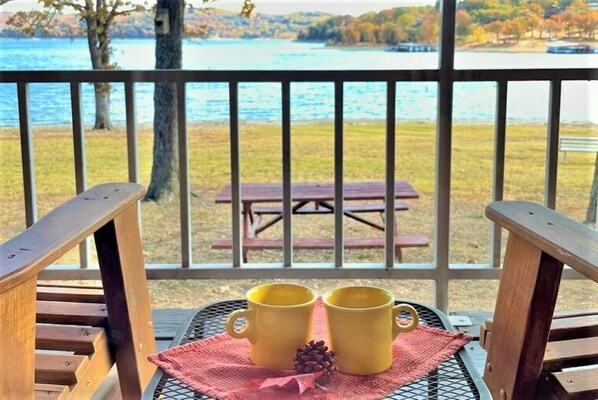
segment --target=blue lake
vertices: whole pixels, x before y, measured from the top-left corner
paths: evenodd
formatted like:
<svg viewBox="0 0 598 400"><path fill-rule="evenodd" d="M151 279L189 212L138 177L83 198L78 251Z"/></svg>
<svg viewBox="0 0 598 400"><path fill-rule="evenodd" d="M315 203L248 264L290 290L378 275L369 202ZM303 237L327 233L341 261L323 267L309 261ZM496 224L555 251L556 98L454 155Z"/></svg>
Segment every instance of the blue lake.
<svg viewBox="0 0 598 400"><path fill-rule="evenodd" d="M211 70L277 70L424 69L434 69L438 63L437 53L392 53L381 50L327 48L319 43L301 43L279 40L184 40L184 69ZM86 41L82 39L0 39L0 70L82 70L91 69ZM539 68L598 67L598 54L582 55L567 55L536 53L456 52L455 68ZM495 84L491 82L457 83L454 89L454 122L493 122L495 106ZM549 82L516 82L509 85L508 118L510 122L547 122ZM68 84L30 84L32 121L35 125L67 124L71 122L70 100ZM291 108L293 121L331 120L333 116L333 85L328 83L296 83L291 86ZM279 122L281 117L280 85L271 83L240 85L240 119L246 122ZM188 88L188 121L193 122L220 122L228 120L228 89L225 83L190 84ZM384 83L347 83L345 87L344 120L382 120L385 116L386 89ZM397 120L402 121L432 121L436 119L436 84L406 82L397 84ZM598 81L589 82L567 82L563 83L561 121L573 123L598 123ZM121 69L154 69L154 39L114 39L114 59ZM0 84L0 126L18 126L16 84ZM136 84L138 112L139 123L151 123L153 116L153 84ZM112 94L112 121L117 124L125 123L124 89L122 84L114 84ZM94 111L92 85L83 85L85 123L93 123Z"/></svg>

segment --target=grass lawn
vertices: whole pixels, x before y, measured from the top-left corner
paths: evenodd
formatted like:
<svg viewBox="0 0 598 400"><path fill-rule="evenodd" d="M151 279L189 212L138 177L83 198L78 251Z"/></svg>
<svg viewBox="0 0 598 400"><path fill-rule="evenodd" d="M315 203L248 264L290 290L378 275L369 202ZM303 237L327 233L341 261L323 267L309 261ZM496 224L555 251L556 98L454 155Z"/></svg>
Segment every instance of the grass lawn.
<svg viewBox="0 0 598 400"><path fill-rule="evenodd" d="M488 261L490 225L484 215L484 208L492 197L493 129L492 125L455 125L453 133L450 261L454 263L484 263ZM224 125L194 125L189 128L189 146L194 263L230 263L230 252L209 249L214 237L230 237L231 225L230 205L214 205L214 198L222 186L229 182L230 168L228 128ZM433 257L435 167L435 126L430 123L402 123L397 126L397 179L409 180L420 194L420 199L408 201L410 209L398 215L398 228L401 233L428 236L432 245L425 249L407 249L404 253L405 262L431 262ZM73 143L68 127L34 127L35 168L39 217L75 194ZM510 125L507 131L505 185L505 198L543 202L546 142L546 127L539 125ZM22 176L18 130L12 128L0 128L0 240L5 241L24 228ZM333 124L294 124L292 147L292 177L295 182L333 181ZM241 125L241 166L243 182L280 182L282 174L280 127L273 125ZM384 124L348 123L345 129L345 180L350 181L383 180L385 175L384 156ZM180 251L178 198L159 203L142 203L143 237L147 263L178 263ZM123 127L109 133L90 131L86 134L88 187L102 182L127 180L126 141ZM558 163L557 211L583 222L588 201L595 155L591 153L569 153L567 164ZM151 283L156 305L186 307L227 295L235 298L256 281L217 281L201 282L163 281ZM460 310L492 309L496 287L495 282L460 282L451 282L451 305ZM332 216L297 216L293 221L294 236L333 237ZM570 308L598 307L598 293L591 285L581 282L566 282L564 290L568 297L560 305ZM433 287L431 282L400 281L396 282L370 282L391 287L401 297L432 302ZM149 126L139 131L140 168L141 182L147 186L151 168L152 132ZM333 262L333 251L296 251L296 262ZM353 250L346 253L347 262L383 261L382 250ZM250 254L250 262L281 262L282 251L255 251ZM598 127L563 126L560 134L574 136L597 136ZM360 224L346 221L345 236L370 236L376 232ZM320 292L338 283L309 281ZM281 236L281 224L265 233L265 237ZM77 263L76 252L72 252L60 262Z"/></svg>

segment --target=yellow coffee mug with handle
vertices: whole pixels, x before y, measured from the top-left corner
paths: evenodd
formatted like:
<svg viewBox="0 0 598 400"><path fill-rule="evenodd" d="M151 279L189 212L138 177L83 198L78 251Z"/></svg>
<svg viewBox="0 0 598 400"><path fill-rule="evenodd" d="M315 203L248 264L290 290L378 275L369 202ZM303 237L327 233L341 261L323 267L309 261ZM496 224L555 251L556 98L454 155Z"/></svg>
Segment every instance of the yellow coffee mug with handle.
<svg viewBox="0 0 598 400"><path fill-rule="evenodd" d="M312 326L314 306L318 295L310 288L300 285L288 283L271 283L253 287L246 294L248 309L235 311L230 314L226 322L226 332L236 339L248 338L250 345L249 359L256 365L270 368L283 369L292 369L296 350L302 347L312 339ZM240 318L244 318L247 324L239 330L235 330L235 321Z"/></svg>
<svg viewBox="0 0 598 400"><path fill-rule="evenodd" d="M337 356L337 367L341 372L354 375L370 375L380 373L390 368L393 362L392 341L402 332L408 332L416 328L419 322L417 311L411 306L406 304L395 305L395 299L393 294L387 290L369 286L349 286L332 290L323 296L323 301L327 317L330 346ZM400 312L406 312L412 317L408 324L400 324L397 318Z"/></svg>

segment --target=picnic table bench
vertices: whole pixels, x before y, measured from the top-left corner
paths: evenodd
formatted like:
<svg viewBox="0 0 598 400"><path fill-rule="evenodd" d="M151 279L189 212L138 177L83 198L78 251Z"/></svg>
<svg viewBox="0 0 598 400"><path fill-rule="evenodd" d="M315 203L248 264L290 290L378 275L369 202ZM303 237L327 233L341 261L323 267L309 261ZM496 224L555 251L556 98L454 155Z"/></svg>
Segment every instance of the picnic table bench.
<svg viewBox="0 0 598 400"><path fill-rule="evenodd" d="M244 262L248 262L248 250L283 249L283 240L278 238L258 238L258 235L283 219L282 206L269 204L282 202L282 184L249 183L241 185L241 196L243 223L243 236L242 241ZM384 225L363 217L361 213L379 213L384 223L385 204L382 202L386 194L385 182L346 182L343 188L343 199L348 202L343 205L343 215L380 231L384 231ZM334 183L297 183L292 185L292 213L300 215L334 214ZM344 239L344 248L351 249L384 248L385 239L382 235L371 237L352 237ZM299 250L321 250L334 248L334 238L294 238L293 248ZM395 249L398 261L402 261L402 248L413 247L425 247L430 244L425 236L409 236L395 235ZM417 199L419 195L408 181L396 181L394 190L396 199ZM216 203L232 203L231 185L226 185L216 198ZM216 238L211 244L214 249L232 249L232 238ZM402 202L394 203L394 211L405 211L409 209L408 205ZM261 217L265 215L272 216L270 220L263 222ZM361 200L368 203L349 203Z"/></svg>

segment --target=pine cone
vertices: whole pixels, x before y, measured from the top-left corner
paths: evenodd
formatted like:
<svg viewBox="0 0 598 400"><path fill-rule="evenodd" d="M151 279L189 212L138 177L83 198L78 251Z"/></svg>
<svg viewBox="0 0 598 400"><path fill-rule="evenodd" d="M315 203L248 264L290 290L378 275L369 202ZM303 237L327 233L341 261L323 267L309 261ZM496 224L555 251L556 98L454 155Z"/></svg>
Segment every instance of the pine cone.
<svg viewBox="0 0 598 400"><path fill-rule="evenodd" d="M328 383L336 371L336 358L334 352L328 350L328 348L323 340L316 342L312 340L302 348L304 349L297 349L296 356L294 362L296 371L301 374L306 373L310 373L324 371L324 373L317 379L317 383L323 385Z"/></svg>

